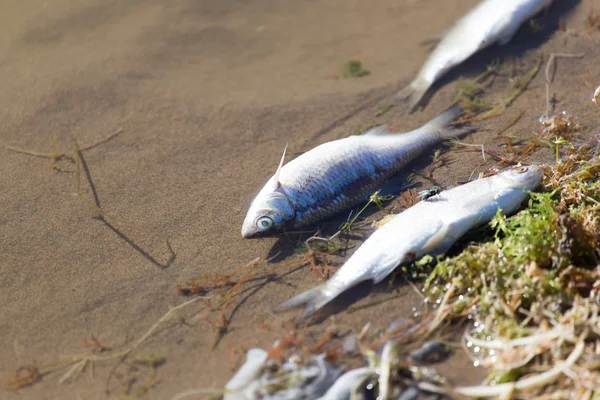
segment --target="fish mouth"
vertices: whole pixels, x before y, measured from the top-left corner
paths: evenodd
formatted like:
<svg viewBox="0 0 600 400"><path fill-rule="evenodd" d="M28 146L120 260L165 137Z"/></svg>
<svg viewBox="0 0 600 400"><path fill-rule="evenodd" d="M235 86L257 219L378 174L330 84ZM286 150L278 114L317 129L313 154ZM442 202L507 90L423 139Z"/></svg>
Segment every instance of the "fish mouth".
<svg viewBox="0 0 600 400"><path fill-rule="evenodd" d="M536 165L531 165L530 168L532 175L530 179L530 183L531 187L530 190L534 190L535 189L540 185L544 175L544 172L541 167L540 167Z"/></svg>
<svg viewBox="0 0 600 400"><path fill-rule="evenodd" d="M245 239L252 239L257 238L260 236L256 233L254 233L242 232L242 237Z"/></svg>
<svg viewBox="0 0 600 400"><path fill-rule="evenodd" d="M242 225L241 234L244 239L252 239L259 238L271 235L274 233L270 230L265 231L258 229L253 223L249 225L247 224Z"/></svg>
<svg viewBox="0 0 600 400"><path fill-rule="evenodd" d="M257 231L251 227L243 226L241 230L241 234L244 239L250 239L255 238L259 236Z"/></svg>

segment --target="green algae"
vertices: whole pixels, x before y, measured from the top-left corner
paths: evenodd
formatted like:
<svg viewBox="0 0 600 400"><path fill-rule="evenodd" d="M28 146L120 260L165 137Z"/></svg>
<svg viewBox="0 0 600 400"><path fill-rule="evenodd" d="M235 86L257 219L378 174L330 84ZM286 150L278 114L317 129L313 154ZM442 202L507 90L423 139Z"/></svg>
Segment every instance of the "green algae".
<svg viewBox="0 0 600 400"><path fill-rule="evenodd" d="M440 256L430 272L423 289L425 297L444 321L471 320L472 324L465 334L465 344L475 364L491 368L490 385L522 380L523 391L538 395L549 389L594 391L589 382L600 382L600 376L589 360L598 360L596 341L600 339L599 319L600 270L598 264L600 241L600 161L596 156L598 145L597 139L579 148L564 139L559 142L564 157L554 167L545 167L545 176L540 191L531 194L527 204L515 216L507 217L499 211L490 223L491 232L487 241L469 244L459 255L445 258ZM558 368L569 353L575 353L577 343L584 344L581 360L572 361L571 370L587 374L589 381L568 379L566 374L540 386L527 383L543 377L540 372ZM433 260L429 257L417 263L419 268L430 265ZM431 329L441 330L443 320Z"/></svg>

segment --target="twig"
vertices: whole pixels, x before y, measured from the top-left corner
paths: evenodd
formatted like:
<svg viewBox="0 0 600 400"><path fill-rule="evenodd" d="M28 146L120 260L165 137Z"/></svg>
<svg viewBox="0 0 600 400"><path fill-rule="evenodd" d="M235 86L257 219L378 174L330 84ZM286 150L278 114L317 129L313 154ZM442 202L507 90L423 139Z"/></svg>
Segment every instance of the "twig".
<svg viewBox="0 0 600 400"><path fill-rule="evenodd" d="M481 151L482 157L485 162L487 162L485 155L485 151L484 144L469 144L461 142L457 140L454 143L465 146L474 147L481 147Z"/></svg>
<svg viewBox="0 0 600 400"><path fill-rule="evenodd" d="M197 389L192 389L176 394L173 398L172 396L171 400L179 400L188 397L201 394L220 394L225 392L221 389L205 388L199 388Z"/></svg>
<svg viewBox="0 0 600 400"><path fill-rule="evenodd" d="M458 387L453 389L452 393L470 397L490 397L505 396L515 391L523 391L529 389L546 385L556 380L566 369L574 364L581 356L584 350L584 340L588 332L584 332L581 336L572 352L566 360L560 363L548 371L510 383L497 384L493 386L482 386Z"/></svg>
<svg viewBox="0 0 600 400"><path fill-rule="evenodd" d="M75 363L62 377L59 381L59 385L68 380L76 372L82 372L89 362L107 361L119 358L124 359L130 353L137 348L149 337L153 334L160 324L171 317L173 313L200 299L204 299L207 297L196 297L175 307L173 307L156 322L137 342L127 349L105 356L92 355L74 356L72 360L68 363Z"/></svg>
<svg viewBox="0 0 600 400"><path fill-rule="evenodd" d="M583 53L578 53L576 54L572 53L552 53L549 57L547 64L546 63L545 74L546 80L549 84L552 83L552 78L554 78L550 76L550 70L555 58L582 58L586 55Z"/></svg>
<svg viewBox="0 0 600 400"><path fill-rule="evenodd" d="M523 110L513 119L502 128L497 134L497 136L499 136L505 132L517 123L520 119L525 113L525 111Z"/></svg>

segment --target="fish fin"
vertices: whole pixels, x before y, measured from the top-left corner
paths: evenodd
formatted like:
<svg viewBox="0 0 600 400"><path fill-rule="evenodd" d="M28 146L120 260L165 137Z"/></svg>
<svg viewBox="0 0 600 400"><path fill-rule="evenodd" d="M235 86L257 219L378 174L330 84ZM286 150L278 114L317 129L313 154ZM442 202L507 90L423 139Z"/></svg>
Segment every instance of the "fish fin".
<svg viewBox="0 0 600 400"><path fill-rule="evenodd" d="M502 34L498 39L497 42L500 46L504 46L508 44L511 41L518 31L520 27L521 26L517 25L516 28L511 29Z"/></svg>
<svg viewBox="0 0 600 400"><path fill-rule="evenodd" d="M455 104L443 111L426 124L424 128L428 130L434 130L438 132L443 139L450 138L459 137L475 131L479 128L476 126L467 126L455 127L451 124L458 119L458 118L464 111L459 104Z"/></svg>
<svg viewBox="0 0 600 400"><path fill-rule="evenodd" d="M384 135L390 133L388 129L388 125L387 124L374 127L368 130L361 134L363 136L379 136Z"/></svg>
<svg viewBox="0 0 600 400"><path fill-rule="evenodd" d="M377 272L373 275L372 279L374 284L378 284L382 281L388 276L401 264L412 259L408 254L400 259L395 258L387 260L377 266Z"/></svg>
<svg viewBox="0 0 600 400"><path fill-rule="evenodd" d="M286 153L288 145L287 143L286 143L281 160L273 178L273 190L277 190L280 186L279 179L280 172L282 168Z"/></svg>
<svg viewBox="0 0 600 400"><path fill-rule="evenodd" d="M421 248L421 254L425 255L426 254L433 256L446 253L466 232L472 224L469 223L462 220L447 222L440 222L437 231Z"/></svg>
<svg viewBox="0 0 600 400"><path fill-rule="evenodd" d="M451 229L452 224L439 224L441 225L435 234L422 246L421 251L422 254L430 254L439 252L439 247L443 240L447 238L449 233Z"/></svg>
<svg viewBox="0 0 600 400"><path fill-rule="evenodd" d="M396 93L391 99L390 104L397 104L402 102L407 103L407 107L410 114L415 111L421 100L431 85L431 83L421 78L417 78L411 82L408 86L401 90Z"/></svg>
<svg viewBox="0 0 600 400"><path fill-rule="evenodd" d="M442 138L447 139L458 138L473 132L477 131L479 128L476 126L467 126L463 127L447 129L446 129L440 132Z"/></svg>
<svg viewBox="0 0 600 400"><path fill-rule="evenodd" d="M325 292L325 284L323 284L300 294L282 303L273 310L275 312L280 312L304 306L304 311L299 314L297 318L299 320L303 320L309 317L319 310L332 300L335 296Z"/></svg>
<svg viewBox="0 0 600 400"><path fill-rule="evenodd" d="M442 129L450 126L464 111L459 104L454 104L443 111L436 116L425 125L431 128Z"/></svg>
<svg viewBox="0 0 600 400"><path fill-rule="evenodd" d="M473 209L478 210L490 206L490 204L495 204L496 196L494 193L490 192L483 195L479 196L468 202L462 208L469 209Z"/></svg>

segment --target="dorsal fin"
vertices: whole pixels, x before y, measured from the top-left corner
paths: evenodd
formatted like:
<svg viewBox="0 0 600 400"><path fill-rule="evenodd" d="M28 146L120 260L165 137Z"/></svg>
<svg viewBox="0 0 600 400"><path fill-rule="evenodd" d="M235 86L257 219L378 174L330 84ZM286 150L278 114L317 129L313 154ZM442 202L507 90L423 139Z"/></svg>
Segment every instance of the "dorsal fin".
<svg viewBox="0 0 600 400"><path fill-rule="evenodd" d="M360 135L367 136L377 136L389 134L391 133L388 129L388 125L387 124L374 127L369 129Z"/></svg>
<svg viewBox="0 0 600 400"><path fill-rule="evenodd" d="M279 178L280 172L284 161L288 145L287 143L286 143L281 160L273 178L273 190L275 190L280 187Z"/></svg>

